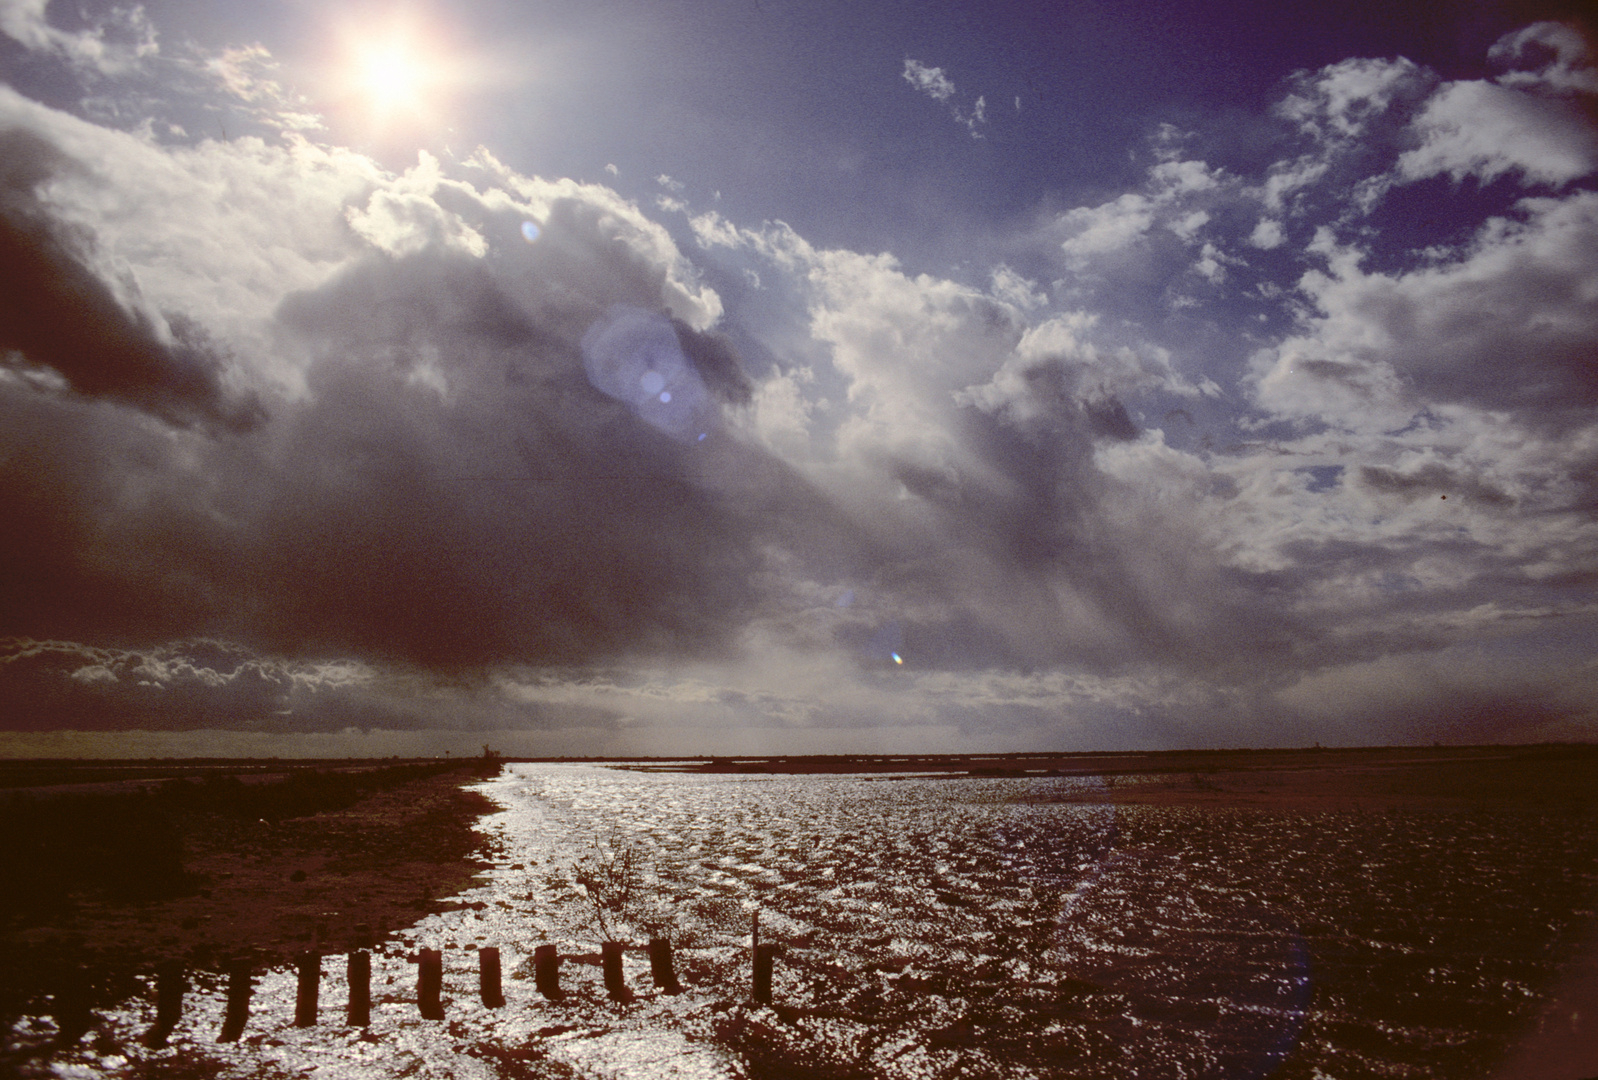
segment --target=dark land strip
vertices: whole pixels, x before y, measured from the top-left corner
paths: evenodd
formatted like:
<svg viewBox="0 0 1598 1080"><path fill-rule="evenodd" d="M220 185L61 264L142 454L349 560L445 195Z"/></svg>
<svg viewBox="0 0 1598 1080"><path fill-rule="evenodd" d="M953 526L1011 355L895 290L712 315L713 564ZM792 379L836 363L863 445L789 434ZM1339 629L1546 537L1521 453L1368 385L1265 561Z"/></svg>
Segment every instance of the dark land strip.
<svg viewBox="0 0 1598 1080"><path fill-rule="evenodd" d="M66 786L74 771L64 762L49 786L0 793L0 1022L3 1031L21 1014L52 1011L60 994L87 995L89 1007L107 1007L139 991L136 979L166 960L217 972L241 957L258 968L282 964L304 951L344 952L442 909L484 868L483 836L472 828L478 816L495 808L484 796L461 789L485 771L481 763L454 761L342 768L296 768L273 778L253 769L207 769L204 780L161 778L146 772L133 781L97 775L86 786Z"/></svg>
<svg viewBox="0 0 1598 1080"><path fill-rule="evenodd" d="M950 755L834 755L715 758L619 764L615 767L644 770L759 775L856 775L890 780L897 776L964 778L1077 778L1084 783L1026 798L1121 805L1179 805L1290 810L1493 809L1551 809L1587 813L1598 810L1598 744L1545 744L1526 746L1328 748L1253 750L1196 750L1126 753Z"/></svg>

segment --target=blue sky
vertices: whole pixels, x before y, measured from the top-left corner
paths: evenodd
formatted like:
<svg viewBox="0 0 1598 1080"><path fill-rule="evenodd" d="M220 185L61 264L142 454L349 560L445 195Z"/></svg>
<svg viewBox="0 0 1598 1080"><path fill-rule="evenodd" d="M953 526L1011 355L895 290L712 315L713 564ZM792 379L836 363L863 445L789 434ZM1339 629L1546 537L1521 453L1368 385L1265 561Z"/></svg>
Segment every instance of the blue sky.
<svg viewBox="0 0 1598 1080"><path fill-rule="evenodd" d="M1598 421L1598 79L1591 28L1571 5L1210 5L612 4L76 6L0 1L0 256L13 268L0 311L0 572L19 586L0 602L0 753L405 753L496 744L514 753L1078 749L1591 738L1598 719Z"/></svg>

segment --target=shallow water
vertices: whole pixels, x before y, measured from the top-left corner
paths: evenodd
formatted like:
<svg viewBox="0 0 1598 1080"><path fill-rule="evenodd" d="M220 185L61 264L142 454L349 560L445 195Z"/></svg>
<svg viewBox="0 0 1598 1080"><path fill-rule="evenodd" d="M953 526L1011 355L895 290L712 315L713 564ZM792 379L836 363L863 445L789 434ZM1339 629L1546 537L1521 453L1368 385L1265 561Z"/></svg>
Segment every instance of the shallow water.
<svg viewBox="0 0 1598 1080"><path fill-rule="evenodd" d="M695 1076L1390 1078L1489 1076L1534 1018L1577 938L1591 926L1598 885L1598 831L1589 819L1534 813L1299 813L1071 803L1093 779L977 779L709 776L520 764L481 788L504 809L481 822L502 849L496 865L457 910L427 918L373 957L373 1025L364 1033L343 1027L343 958L324 961L321 1025L293 1029L294 972L263 975L243 1041L219 1047L223 992L216 980L191 989L171 1051L149 1051L129 1045L154 1018L150 1002L130 1002L77 1050L53 1060L54 1075L122 1075L146 1060L202 1060L227 1075L400 1077ZM568 956L599 951L595 906L574 878L630 850L639 873L630 907L600 906L613 936L639 942L669 932L684 994L657 995L643 951L625 954L632 1003L609 1002L596 964L563 964L564 1002L546 1002L532 986L530 953L546 941ZM419 1019L411 954L420 946L444 949L446 1020ZM748 1005L751 917L758 911L761 941L778 945L773 1010ZM478 1004L475 948L502 949L507 1007L491 1011Z"/></svg>

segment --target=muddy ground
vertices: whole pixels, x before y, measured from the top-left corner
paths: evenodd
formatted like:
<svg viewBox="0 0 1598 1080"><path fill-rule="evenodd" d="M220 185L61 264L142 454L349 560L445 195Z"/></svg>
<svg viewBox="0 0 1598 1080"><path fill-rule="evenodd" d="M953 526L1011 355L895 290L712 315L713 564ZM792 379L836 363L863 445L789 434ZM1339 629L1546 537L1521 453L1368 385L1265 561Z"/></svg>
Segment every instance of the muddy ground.
<svg viewBox="0 0 1598 1080"><path fill-rule="evenodd" d="M179 959L190 969L222 970L237 957L261 968L310 950L340 953L414 923L465 888L483 865L482 837L471 826L493 804L461 786L479 780L481 769L456 765L375 771L350 790L329 774L297 777L295 785L237 784L221 779L150 793L10 794L0 801L0 826L10 878L0 910L0 1023L27 1011L54 1012L61 996L75 994L93 1007L119 1000L162 961Z"/></svg>
<svg viewBox="0 0 1598 1080"><path fill-rule="evenodd" d="M489 855L471 824L493 805L461 787L476 780L481 766L435 765L303 770L284 779L252 773L233 783L224 770L177 784L161 776L95 775L93 790L41 772L31 779L32 794L0 792L0 911L0 1028L22 1013L55 1012L63 993L87 994L89 1006L113 1004L141 991L137 978L171 959L193 969L221 971L240 956L259 968L283 964L304 951L344 952L414 924L469 886ZM630 767L773 773L873 773L892 784L892 773L947 776L952 784L974 776L1079 776L1090 782L1060 787L1049 799L1124 805L1220 807L1267 811L1552 810L1591 819L1598 811L1598 746L1537 746L922 758L746 759L682 763L633 763ZM1592 989L1555 993L1548 1010L1550 1031L1570 1027L1595 1008Z"/></svg>
<svg viewBox="0 0 1598 1080"><path fill-rule="evenodd" d="M884 756L814 756L719 758L703 762L637 763L631 768L715 773L936 775L982 777L1074 776L1093 779L1094 783L1062 797L1074 801L1129 805L1183 805L1271 810L1381 811L1399 809L1553 809L1587 812L1598 810L1598 745L1555 744L1534 746L1314 748L1275 750L1208 750L1135 753Z"/></svg>

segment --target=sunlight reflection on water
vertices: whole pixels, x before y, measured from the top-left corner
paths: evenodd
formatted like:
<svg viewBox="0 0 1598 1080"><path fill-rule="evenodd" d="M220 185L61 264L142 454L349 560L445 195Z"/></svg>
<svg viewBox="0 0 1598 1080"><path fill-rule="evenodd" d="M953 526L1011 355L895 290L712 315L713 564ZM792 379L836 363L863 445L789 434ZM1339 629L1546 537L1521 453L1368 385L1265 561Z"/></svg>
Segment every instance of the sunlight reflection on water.
<svg viewBox="0 0 1598 1080"><path fill-rule="evenodd" d="M263 975L245 1042L217 1048L221 984L201 980L173 1044L227 1061L232 1075L313 1075L336 1059L368 1076L769 1076L805 1064L817 1075L913 1078L977 1076L1216 1078L1485 1076L1529 1017L1594 886L1595 840L1583 822L1535 815L1300 813L1110 805L1104 781L1079 777L734 776L636 772L566 765L517 765L481 788L504 808L481 823L503 848L484 885L460 896L461 907L423 920L374 957L374 1019L369 1038L335 1024L293 1029L293 972ZM585 856L628 848L640 855L642 901L611 924L616 936L641 942L664 927L674 943L683 995L656 996L642 952L624 956L633 1003L608 1002L596 967L563 965L564 1002L543 1001L530 980L530 953L546 941L566 956L597 952L598 930L574 871ZM416 1015L414 949L444 949L447 1021L423 1021ZM758 910L762 942L779 945L774 1011L748 1005L750 920ZM474 950L489 944L503 950L507 1007L492 1011L475 1002ZM341 1002L343 958L328 958L323 1002ZM150 1021L151 1004L134 1002L116 1022L133 1032ZM64 1063L88 1076L116 1073L86 1058Z"/></svg>

